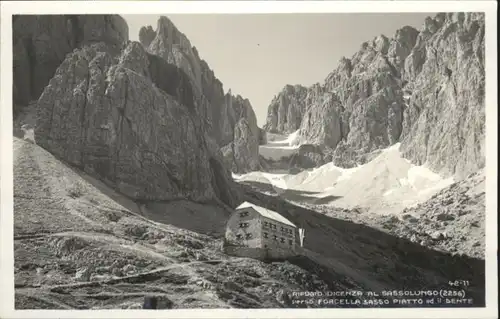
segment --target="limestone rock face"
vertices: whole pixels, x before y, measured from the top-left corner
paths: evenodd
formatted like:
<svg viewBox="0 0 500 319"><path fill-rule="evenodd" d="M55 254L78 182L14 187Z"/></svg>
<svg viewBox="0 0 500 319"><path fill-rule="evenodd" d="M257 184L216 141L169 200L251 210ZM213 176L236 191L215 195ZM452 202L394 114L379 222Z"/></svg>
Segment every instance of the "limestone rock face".
<svg viewBox="0 0 500 319"><path fill-rule="evenodd" d="M236 127L241 119L245 119L245 126L249 126L245 131L245 140L253 145L243 146L247 150L252 150L252 153L246 152L238 152L242 156L250 156L246 159L240 158L237 163L228 163L229 167L238 167L240 171L247 171L252 169L258 157L258 146L261 134L257 124L256 117L250 102L238 95L233 95L230 90L224 94L223 85L205 61L201 59L196 48L192 46L188 38L176 28L174 24L166 17L161 17L158 21L156 31L150 26L142 28L139 35L141 42L149 53L159 57L182 70L188 77L192 87L197 111L204 120L204 126L210 137L214 139L218 146L227 151L235 146L242 147L241 141L235 141L236 134Z"/></svg>
<svg viewBox="0 0 500 319"><path fill-rule="evenodd" d="M400 74L399 75L400 77L404 75L400 72L404 72L404 65L406 58L411 54L412 50L415 45L419 32L414 28L406 26L396 31L396 33L390 44L387 55L390 62Z"/></svg>
<svg viewBox="0 0 500 319"><path fill-rule="evenodd" d="M333 159L336 166L349 167L365 163L378 150L399 142L404 156L416 164L428 164L431 169L444 175L465 176L484 166L484 25L484 13L442 13L426 18L420 31L408 26L399 29L391 40L383 35L364 43L351 58L342 58L334 71L328 75L323 84L316 84L308 88L301 88L299 95L288 85L269 105L267 122L264 129L281 133L289 133L300 127L299 135L301 144L321 145L333 149ZM290 120L290 114L302 114L297 118Z"/></svg>
<svg viewBox="0 0 500 319"><path fill-rule="evenodd" d="M267 135L266 131L260 128L259 129L259 145L263 145L267 143Z"/></svg>
<svg viewBox="0 0 500 319"><path fill-rule="evenodd" d="M342 138L341 118L342 110L342 105L338 98L335 94L327 93L319 93L320 95L315 97L316 103L305 112L300 128L297 142L301 144L308 144L324 145L331 148L335 148Z"/></svg>
<svg viewBox="0 0 500 319"><path fill-rule="evenodd" d="M259 138L251 132L252 128L245 118L241 118L236 125L234 131L234 141L223 147L222 151L226 165L231 165L232 172L239 173L244 173L248 170L260 170L260 163L258 155L258 142L255 138Z"/></svg>
<svg viewBox="0 0 500 319"><path fill-rule="evenodd" d="M411 63L406 64L413 77L408 92L410 96L404 113L402 147L403 155L418 164L426 163L431 168L449 175L463 177L485 166L485 101L484 40L484 15L472 13L458 13L454 14L441 14L426 23L426 28L420 34L418 51L413 51L412 55L425 50L426 54L420 57L418 69Z"/></svg>
<svg viewBox="0 0 500 319"><path fill-rule="evenodd" d="M224 128L217 131L211 131L218 134L216 136L218 141L222 144L227 144L234 140L235 136L236 126L241 119L245 119L249 127L249 132L248 132L257 143L258 146L260 131L257 125L257 119L252 107L248 99L244 99L240 95L234 96L230 92L225 95L223 104L219 114L214 117L214 123ZM228 134L232 132L232 137Z"/></svg>
<svg viewBox="0 0 500 319"><path fill-rule="evenodd" d="M295 108L306 107L300 119L299 141L303 144L320 144L332 149L340 148L335 157L336 165L348 167L358 164L361 160L360 154L373 151L379 148L385 147L397 141L401 133L401 125L404 105L403 92L400 87L402 82L398 77L398 73L388 59L387 55L391 47L392 41L381 35L370 42L363 43L357 53L350 59L342 58L337 68L326 79L323 85L316 84L305 90L305 94ZM273 114L275 108L273 100L269 108L269 113ZM273 127L269 116L265 128ZM348 154L340 149L356 150ZM279 132L288 132L278 127Z"/></svg>
<svg viewBox="0 0 500 319"><path fill-rule="evenodd" d="M297 130L300 126L300 124L307 107L305 100L307 96L307 88L299 85L291 86L293 85L287 85L272 101L268 109L267 119L264 128L268 132L291 133Z"/></svg>
<svg viewBox="0 0 500 319"><path fill-rule="evenodd" d="M76 50L66 58L40 97L38 104L38 120L36 134L38 144L60 158L99 178L129 197L140 200L167 200L183 198L199 201L221 200L231 206L235 198L228 170L224 168L220 151L205 131L202 119L197 111L193 91L189 86L188 76L181 70L147 53L138 42L131 42L118 56L104 43L95 44Z"/></svg>
<svg viewBox="0 0 500 319"><path fill-rule="evenodd" d="M401 125L404 103L401 82L398 78L398 74L394 67L389 61L386 54L390 48L387 39L383 37L378 46L376 39L370 43L364 43L356 54L349 60L343 59L337 70L340 75L327 77L325 84L327 90L339 96L344 111L337 116L341 118L341 139L334 147L338 145L344 148L355 150L361 153L371 152L379 148L385 147L397 141L401 132ZM352 166L352 158L346 157L347 153L337 151L337 164L343 166ZM360 158L354 158L354 162L359 162ZM380 47L383 51L376 51Z"/></svg>
<svg viewBox="0 0 500 319"><path fill-rule="evenodd" d="M156 37L156 33L151 26L146 26L148 27L142 27L139 32L139 40L144 47L148 47L154 39Z"/></svg>
<svg viewBox="0 0 500 319"><path fill-rule="evenodd" d="M304 101L308 107L301 124L299 134L301 143L310 144L320 144L333 149L337 149L335 159L337 165L347 167L362 163L361 155L392 144L398 141L401 131L404 102L401 81L398 77L398 73L388 59L386 54L390 48L390 41L384 37L379 37L371 42L363 43L359 51L350 59L343 58L340 62L338 68L327 77L323 85L314 85L308 89L308 100ZM346 148L355 152L346 153Z"/></svg>
<svg viewBox="0 0 500 319"><path fill-rule="evenodd" d="M193 81L197 89L201 89L201 81L202 73L200 60L197 52L185 35L181 33L169 19L165 17L161 17L158 21L155 36L149 45L147 51L162 58L171 64L176 65L186 73Z"/></svg>
<svg viewBox="0 0 500 319"><path fill-rule="evenodd" d="M13 96L14 104L20 106L27 105L30 101L38 99L45 87L67 55L75 49L87 44L104 41L110 45L110 50L114 47L119 50L128 39L128 26L121 16L113 15L21 15L23 16L13 16Z"/></svg>

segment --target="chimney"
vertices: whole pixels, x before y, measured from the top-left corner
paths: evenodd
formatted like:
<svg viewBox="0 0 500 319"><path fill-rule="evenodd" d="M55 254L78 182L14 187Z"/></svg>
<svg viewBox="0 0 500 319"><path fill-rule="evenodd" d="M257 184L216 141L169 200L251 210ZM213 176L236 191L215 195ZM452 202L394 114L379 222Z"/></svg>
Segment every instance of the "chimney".
<svg viewBox="0 0 500 319"><path fill-rule="evenodd" d="M305 235L304 232L305 234L305 229L301 228L299 228L299 233L300 247L303 247L303 243Z"/></svg>

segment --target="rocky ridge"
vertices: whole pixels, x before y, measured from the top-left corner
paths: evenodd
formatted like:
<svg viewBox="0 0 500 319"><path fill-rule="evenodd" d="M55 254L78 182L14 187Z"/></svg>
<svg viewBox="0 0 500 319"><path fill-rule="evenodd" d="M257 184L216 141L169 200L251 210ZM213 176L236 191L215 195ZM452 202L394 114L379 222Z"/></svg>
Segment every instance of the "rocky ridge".
<svg viewBox="0 0 500 319"><path fill-rule="evenodd" d="M179 98L180 103L196 109L200 122L200 130L208 132L209 143L218 148L231 149L234 154L227 168L237 168L241 172L258 169L258 145L263 139L263 132L257 125L255 114L249 101L239 95L232 95L230 90L225 94L221 83L205 61L200 58L195 47L191 47L189 40L178 30L168 18L160 17L156 31L151 27L141 28L139 36L150 61L148 75L155 84L164 91ZM121 16L109 15L81 16L77 15L55 15L53 16L14 16L13 21L14 55L14 110L15 116L31 102L38 99L51 78L55 75L56 70L72 51L94 44L105 43L107 52L114 57L118 57L128 44L128 26ZM235 128L243 117L248 124L246 128L235 133ZM173 68L168 65L178 66Z"/></svg>
<svg viewBox="0 0 500 319"><path fill-rule="evenodd" d="M220 201L231 206L236 196L228 168L242 172L259 169L258 144L264 139L250 102L239 95L232 95L230 90L225 95L221 83L185 36L165 16L159 19L157 29L143 28L140 32L141 43L128 41L128 26L120 16L20 16L14 19L13 30L17 51L27 53L15 55L14 70L14 92L19 96L15 103L23 107L37 97L38 118L34 132L39 144L60 158L105 181L127 196L137 200L169 200L177 198L186 198L197 201ZM55 35L56 26L68 26L62 38Z"/></svg>
<svg viewBox="0 0 500 319"><path fill-rule="evenodd" d="M177 66L187 74L195 95L200 115L205 121L205 125L210 137L214 139L218 146L225 150L228 166L240 173L259 169L258 148L262 133L258 127L256 117L249 100L237 95L233 95L230 89L224 94L223 85L205 61L201 59L197 49L192 46L188 38L176 28L172 21L165 17L161 17L158 21L156 31L150 26L141 28L139 35L140 41L149 53L159 56L169 63Z"/></svg>
<svg viewBox="0 0 500 319"><path fill-rule="evenodd" d="M79 49L68 55L38 100L38 120L35 132L38 144L65 161L100 179L134 200L171 200L181 198L197 201L221 201L230 206L234 204L235 196L229 171L224 167L219 149L208 136L187 76L182 70L146 52L139 42L129 42L118 55L104 41Z"/></svg>
<svg viewBox="0 0 500 319"><path fill-rule="evenodd" d="M408 83L407 91L410 95L408 105L404 112L404 119L402 125L402 149L404 156L418 164L427 163L430 168L448 175L454 174L460 177L464 177L484 167L485 163L485 101L484 30L484 13L457 13L455 14L439 14L433 19L427 19L409 59L405 61L405 79ZM425 49L425 56L420 55Z"/></svg>
<svg viewBox="0 0 500 319"><path fill-rule="evenodd" d="M271 132L289 133L300 128L298 141L305 144L319 144L334 151L333 159L336 166L351 167L366 162L367 154L400 141L405 157L418 165L428 163L431 169L443 174L464 177L484 166L484 13L441 13L432 18L428 17L420 30L407 26L397 31L394 37L390 39L382 35L362 44L359 50L350 59L342 58L337 68L327 76L323 84L316 84L308 88L287 85L269 106L267 122L264 128Z"/></svg>

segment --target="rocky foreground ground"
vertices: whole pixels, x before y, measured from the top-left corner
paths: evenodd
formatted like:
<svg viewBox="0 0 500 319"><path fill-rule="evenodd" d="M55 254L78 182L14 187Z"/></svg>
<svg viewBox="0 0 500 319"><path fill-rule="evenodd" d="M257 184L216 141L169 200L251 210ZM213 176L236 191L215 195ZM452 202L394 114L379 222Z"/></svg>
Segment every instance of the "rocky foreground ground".
<svg viewBox="0 0 500 319"><path fill-rule="evenodd" d="M141 206L93 183L82 173L64 164L36 145L15 138L14 144L15 272L16 309L125 309L140 308L145 295L154 294L166 297L168 308L233 308L320 307L316 305L293 304L289 296L294 291L360 291L392 289L436 289L446 287L449 280L460 278L470 279L469 296L475 305L484 304L484 261L436 252L365 226L332 218L285 202L277 197L268 196L247 188L245 194L248 199L279 211L306 230L306 243L301 256L285 261L264 262L224 255L220 250L221 234L228 212L205 204L202 210L193 203L182 206L164 206L163 216L174 207L185 207L178 214L188 221L210 216L205 222L209 227L192 230L188 226L178 227L175 223L162 223L154 221L155 212L149 211L150 219L141 216Z"/></svg>
<svg viewBox="0 0 500 319"><path fill-rule="evenodd" d="M144 295L151 294L163 296L169 299L170 308L223 308L282 307L284 302L275 295L285 287L294 287L300 290L324 290L328 287L318 276L289 262L263 263L250 259L229 257L220 252L220 238L150 221L133 211L134 203L130 202L127 209L84 180L79 173L61 163L50 154L37 146L15 138L15 220L14 229L16 309L124 309L141 308ZM350 285L340 282L333 284L339 289L349 289Z"/></svg>
<svg viewBox="0 0 500 319"><path fill-rule="evenodd" d="M471 256L477 258L485 259L485 179L484 171L481 171L462 181L455 183L436 194L429 200L414 207L405 209L401 218L386 217L386 220L382 222L383 228L387 229L392 233L433 249Z"/></svg>

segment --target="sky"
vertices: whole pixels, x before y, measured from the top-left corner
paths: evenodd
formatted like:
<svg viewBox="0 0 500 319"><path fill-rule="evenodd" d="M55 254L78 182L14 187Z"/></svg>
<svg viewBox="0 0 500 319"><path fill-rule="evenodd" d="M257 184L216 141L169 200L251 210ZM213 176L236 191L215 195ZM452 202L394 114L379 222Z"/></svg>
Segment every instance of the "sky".
<svg viewBox="0 0 500 319"><path fill-rule="evenodd" d="M382 34L392 38L396 30L407 25L420 29L426 16L434 16L434 13L325 13L317 14L298 14L165 14L190 41L197 48L201 58L205 60L214 72L216 77L223 83L225 93L230 89L233 93L249 99L257 116L258 124L261 128L266 121L267 109L274 96L287 84L309 86L315 83L322 83L328 74L335 69L342 56L350 57L359 50L362 43ZM122 15L128 23L130 40L137 41L140 27L150 25L155 29L160 15Z"/></svg>

